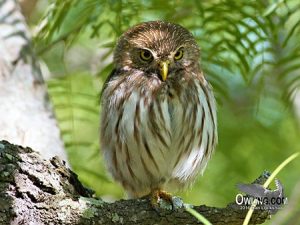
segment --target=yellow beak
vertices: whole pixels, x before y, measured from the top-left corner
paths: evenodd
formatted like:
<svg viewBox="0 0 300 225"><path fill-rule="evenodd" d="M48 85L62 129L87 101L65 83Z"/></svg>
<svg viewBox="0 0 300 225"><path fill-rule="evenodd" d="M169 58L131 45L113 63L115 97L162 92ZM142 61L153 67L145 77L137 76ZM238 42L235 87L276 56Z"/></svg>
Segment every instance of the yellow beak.
<svg viewBox="0 0 300 225"><path fill-rule="evenodd" d="M160 62L160 74L164 82L167 78L168 72L169 61L164 61L166 62Z"/></svg>

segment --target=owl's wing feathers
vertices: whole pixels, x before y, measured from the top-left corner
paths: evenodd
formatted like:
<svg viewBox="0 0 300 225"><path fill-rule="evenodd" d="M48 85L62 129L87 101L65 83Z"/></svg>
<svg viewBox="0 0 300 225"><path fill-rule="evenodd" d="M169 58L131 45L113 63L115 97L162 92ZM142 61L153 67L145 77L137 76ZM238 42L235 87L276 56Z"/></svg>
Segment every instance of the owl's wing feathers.
<svg viewBox="0 0 300 225"><path fill-rule="evenodd" d="M106 79L102 87L102 89L100 93L99 99L101 100L103 92L107 86L107 85L111 79L115 76L117 70L115 69L113 69Z"/></svg>

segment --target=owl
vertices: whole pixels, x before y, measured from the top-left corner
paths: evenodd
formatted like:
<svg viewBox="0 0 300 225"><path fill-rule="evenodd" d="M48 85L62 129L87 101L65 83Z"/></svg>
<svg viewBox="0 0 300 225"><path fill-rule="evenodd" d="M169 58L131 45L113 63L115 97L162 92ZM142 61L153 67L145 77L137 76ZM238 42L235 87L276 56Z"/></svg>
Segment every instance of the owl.
<svg viewBox="0 0 300 225"><path fill-rule="evenodd" d="M104 85L101 96L101 132L100 143L106 165L113 178L122 185L130 198L138 198L150 194L154 203L163 198L170 200L170 191L174 192L191 186L198 174L203 172L213 152L217 142L217 124L215 99L211 88L204 76L199 62L200 50L192 34L186 29L179 25L162 21L152 21L139 24L126 31L118 40L114 53L114 68Z"/></svg>

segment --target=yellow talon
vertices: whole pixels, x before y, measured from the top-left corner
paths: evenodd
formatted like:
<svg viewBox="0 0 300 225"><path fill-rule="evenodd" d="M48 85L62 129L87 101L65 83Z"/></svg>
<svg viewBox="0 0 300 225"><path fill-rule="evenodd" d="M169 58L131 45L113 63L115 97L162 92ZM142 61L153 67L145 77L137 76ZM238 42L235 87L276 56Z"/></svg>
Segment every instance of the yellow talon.
<svg viewBox="0 0 300 225"><path fill-rule="evenodd" d="M160 207L159 208L161 200L163 200L171 204L172 206L172 208L174 208L173 204L172 195L165 191L158 189L156 189L152 191L150 195L150 199L152 207L157 211Z"/></svg>

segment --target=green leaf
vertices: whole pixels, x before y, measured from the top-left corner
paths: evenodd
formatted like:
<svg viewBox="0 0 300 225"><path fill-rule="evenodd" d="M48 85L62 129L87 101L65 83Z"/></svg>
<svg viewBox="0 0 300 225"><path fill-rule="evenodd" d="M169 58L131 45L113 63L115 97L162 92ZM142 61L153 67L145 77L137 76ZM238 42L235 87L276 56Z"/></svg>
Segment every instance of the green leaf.
<svg viewBox="0 0 300 225"><path fill-rule="evenodd" d="M283 0L277 0L277 1L269 6L263 14L263 16L268 16L274 12L280 5L281 4L285 1Z"/></svg>

